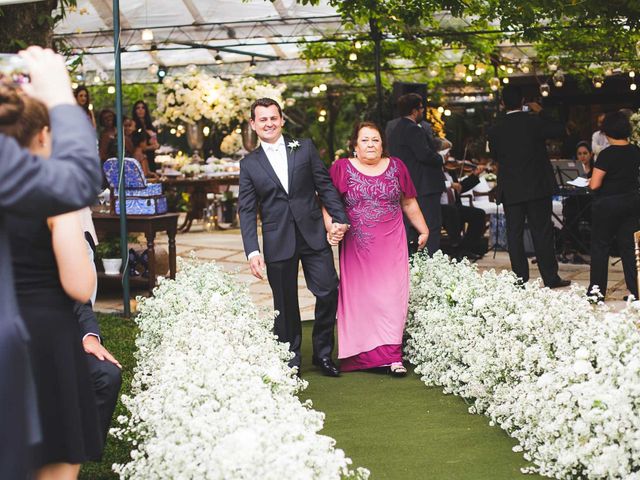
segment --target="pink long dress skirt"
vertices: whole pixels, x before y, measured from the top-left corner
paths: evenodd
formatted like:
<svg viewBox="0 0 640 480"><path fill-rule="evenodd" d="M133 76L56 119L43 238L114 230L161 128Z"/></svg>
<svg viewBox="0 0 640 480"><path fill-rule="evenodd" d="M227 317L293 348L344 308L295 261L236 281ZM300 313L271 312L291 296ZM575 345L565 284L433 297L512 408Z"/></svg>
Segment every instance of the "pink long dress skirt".
<svg viewBox="0 0 640 480"><path fill-rule="evenodd" d="M336 161L330 170L332 180L342 197L352 226L340 246L340 280L337 316L338 342L338 356L341 361L341 371L349 371L379 367L402 361L401 345L408 305L409 278L407 242L400 199L416 197L416 192L406 167L401 160L392 157L385 172L377 176L369 176L359 172L346 157Z"/></svg>

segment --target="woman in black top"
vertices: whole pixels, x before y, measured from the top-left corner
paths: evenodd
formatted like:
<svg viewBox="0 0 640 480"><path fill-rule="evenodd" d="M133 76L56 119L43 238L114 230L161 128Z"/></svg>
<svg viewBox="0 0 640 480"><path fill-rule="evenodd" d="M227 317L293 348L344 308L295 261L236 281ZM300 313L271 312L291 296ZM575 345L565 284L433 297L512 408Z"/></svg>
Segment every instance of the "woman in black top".
<svg viewBox="0 0 640 480"><path fill-rule="evenodd" d="M630 293L638 299L637 273L634 256L634 246L633 235L635 231L640 230L640 184L638 178L640 167L640 149L627 141L631 133L631 128L628 117L620 112L613 112L606 115L602 125L602 130L606 135L610 145L600 153L594 166L589 186L595 193L592 205L592 228L590 293L593 287L598 286L602 295L606 294L608 272L609 250L615 238L622 261L626 285Z"/></svg>

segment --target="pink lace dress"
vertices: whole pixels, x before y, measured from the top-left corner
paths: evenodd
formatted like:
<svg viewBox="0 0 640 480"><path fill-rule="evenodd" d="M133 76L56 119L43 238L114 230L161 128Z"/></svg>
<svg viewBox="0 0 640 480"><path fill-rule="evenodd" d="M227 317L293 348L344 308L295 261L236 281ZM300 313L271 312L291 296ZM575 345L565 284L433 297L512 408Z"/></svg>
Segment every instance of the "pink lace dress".
<svg viewBox="0 0 640 480"><path fill-rule="evenodd" d="M379 367L402 361L401 344L408 306L409 278L407 244L401 202L403 197L409 198L417 196L406 166L401 160L391 157L387 168L382 174L375 176L366 175L357 170L347 158L336 161L329 170L334 184L342 197L351 226L340 246L340 280L337 318L338 340L338 356L341 361L341 371L348 371Z"/></svg>

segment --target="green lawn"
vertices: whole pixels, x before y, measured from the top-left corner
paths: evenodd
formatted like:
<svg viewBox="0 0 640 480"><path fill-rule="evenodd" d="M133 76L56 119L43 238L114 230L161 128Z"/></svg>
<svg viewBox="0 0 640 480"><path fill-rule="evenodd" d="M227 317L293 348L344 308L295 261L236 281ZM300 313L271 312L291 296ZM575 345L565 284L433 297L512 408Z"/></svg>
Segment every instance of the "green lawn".
<svg viewBox="0 0 640 480"><path fill-rule="evenodd" d="M373 480L380 479L494 480L533 479L542 477L521 474L519 470L525 463L521 455L510 451L515 442L497 427L489 427L486 417L468 414L464 400L450 395L444 395L439 388L426 388L415 374L411 374L405 378L394 378L382 373L360 372L345 374L340 378L322 377L310 363L310 339L312 324L306 321L303 330L303 377L310 382L308 389L301 394L304 399L311 398L315 408L326 413L324 434L331 436L357 466L364 466L371 470ZM115 316L100 315L99 319L107 347L115 354L124 366L123 394L129 391L133 361L133 345L136 329L134 323ZM111 471L111 464L128 461L128 446L109 437L103 462L99 464L88 464L83 467L80 478L88 480L112 479L117 477ZM119 404L115 416L125 412Z"/></svg>

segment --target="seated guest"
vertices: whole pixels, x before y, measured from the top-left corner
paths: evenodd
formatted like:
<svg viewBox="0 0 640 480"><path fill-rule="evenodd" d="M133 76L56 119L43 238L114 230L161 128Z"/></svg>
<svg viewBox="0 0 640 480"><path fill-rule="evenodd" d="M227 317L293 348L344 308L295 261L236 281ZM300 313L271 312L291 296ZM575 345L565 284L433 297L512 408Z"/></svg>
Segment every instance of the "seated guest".
<svg viewBox="0 0 640 480"><path fill-rule="evenodd" d="M589 293L596 285L604 298L607 289L609 252L615 239L622 261L626 286L633 297L638 298L637 273L634 255L634 232L640 230L640 200L638 175L640 167L640 149L627 141L631 133L631 125L626 115L620 111L607 114L602 123L602 131L606 135L609 146L601 151L594 166L589 186L595 193L591 208L592 221L591 244L591 267Z"/></svg>
<svg viewBox="0 0 640 480"><path fill-rule="evenodd" d="M563 200L563 210L564 226L561 232L561 237L564 251L571 251L581 253L589 253L584 249L588 248L589 240L588 235L582 234L591 223L591 211L590 207L591 197L587 195L569 196ZM576 146L575 157L583 172L582 176L590 179L594 163L593 156L589 142L581 141ZM586 263L580 256L576 254L573 259L573 263Z"/></svg>
<svg viewBox="0 0 640 480"><path fill-rule="evenodd" d="M595 131L592 136L592 145L591 149L595 158L596 160L600 152L609 146L608 139L606 135L602 130L602 123L605 117L605 113L600 113L597 118L597 124L598 130Z"/></svg>
<svg viewBox="0 0 640 480"><path fill-rule="evenodd" d="M485 215L485 210L461 204L461 194L474 188L480 182L479 177L485 166L478 166L474 172L459 182L455 171L444 171L447 190L441 197L441 204L443 225L451 241L451 254L459 258L466 257L472 260L476 260L482 257L487 251L487 242L483 239L486 228Z"/></svg>
<svg viewBox="0 0 640 480"><path fill-rule="evenodd" d="M79 342L79 324L73 313L73 300L87 302L95 288L95 273L86 250L78 211L43 219L8 214L5 222L10 238L14 281L20 313L26 324L30 338L31 354L42 433L42 440L33 451L37 479L61 478L70 479L77 478L81 463L100 459L103 446L103 440L98 429L98 411L85 357ZM52 140L49 128L49 117L46 107L37 100L8 90L2 99L3 106L1 122L3 134L14 137L21 146L26 147L35 155L47 157L51 154Z"/></svg>
<svg viewBox="0 0 640 480"><path fill-rule="evenodd" d="M111 109L103 109L98 116L98 122L101 128L98 144L100 159L103 163L108 157L108 150L110 142L116 137L115 114Z"/></svg>

